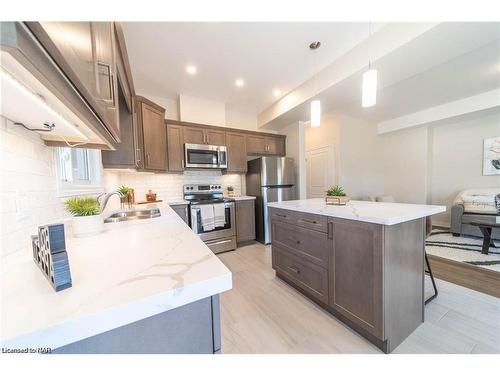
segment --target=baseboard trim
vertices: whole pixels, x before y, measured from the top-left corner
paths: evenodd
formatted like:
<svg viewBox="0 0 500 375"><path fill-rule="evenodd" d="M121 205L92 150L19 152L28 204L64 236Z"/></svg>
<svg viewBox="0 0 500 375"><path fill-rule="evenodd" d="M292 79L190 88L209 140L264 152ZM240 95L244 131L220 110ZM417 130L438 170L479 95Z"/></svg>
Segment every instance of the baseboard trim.
<svg viewBox="0 0 500 375"><path fill-rule="evenodd" d="M500 273L498 272L471 265L461 262L429 254L428 256L434 276L437 278L457 284L492 296L500 298Z"/></svg>

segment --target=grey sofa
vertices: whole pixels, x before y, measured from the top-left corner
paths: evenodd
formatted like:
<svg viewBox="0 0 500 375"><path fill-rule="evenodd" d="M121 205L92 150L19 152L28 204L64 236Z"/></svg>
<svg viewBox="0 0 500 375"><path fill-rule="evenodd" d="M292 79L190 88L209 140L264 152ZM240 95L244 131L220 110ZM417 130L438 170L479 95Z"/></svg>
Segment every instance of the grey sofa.
<svg viewBox="0 0 500 375"><path fill-rule="evenodd" d="M461 204L454 204L451 209L451 231L454 236L467 235L475 236L479 237L483 237L481 232L479 228L475 226L470 225L471 222L476 221L496 223L496 214L464 213L464 206ZM497 228L493 228L492 233L492 238L495 239L500 240L500 229Z"/></svg>

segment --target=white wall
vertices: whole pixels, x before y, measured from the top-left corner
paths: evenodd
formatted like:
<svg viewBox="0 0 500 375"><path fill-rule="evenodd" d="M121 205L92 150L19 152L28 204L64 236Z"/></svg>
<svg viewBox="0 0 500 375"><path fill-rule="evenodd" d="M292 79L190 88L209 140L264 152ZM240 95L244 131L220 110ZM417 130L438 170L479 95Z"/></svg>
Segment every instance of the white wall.
<svg viewBox="0 0 500 375"><path fill-rule="evenodd" d="M296 195L297 199L306 199L306 178L305 141L304 143L306 124L302 122L295 122L280 130L280 134L286 135L286 156L294 159Z"/></svg>
<svg viewBox="0 0 500 375"><path fill-rule="evenodd" d="M178 100L174 99L160 97L143 94L142 93L137 95L143 96L157 104L165 108L165 119L179 120L179 104Z"/></svg>
<svg viewBox="0 0 500 375"><path fill-rule="evenodd" d="M383 193L384 177L382 173L380 141L376 133L376 128L372 123L342 115L338 117L339 129L338 152L340 155L339 178L339 182L349 196L355 199L366 199L371 196L381 195Z"/></svg>
<svg viewBox="0 0 500 375"><path fill-rule="evenodd" d="M57 192L54 150L44 145L38 134L26 130L14 124L0 115L0 151L1 155L0 174L1 213L0 234L1 252L3 256L22 249L28 251L31 245L30 236L38 233L37 226L52 222L68 215L64 210L62 200L56 197Z"/></svg>
<svg viewBox="0 0 500 375"><path fill-rule="evenodd" d="M500 113L489 114L489 115L459 120L436 126L430 127L429 174L429 202L435 204L445 204L448 212L435 216L435 222L445 226L450 223L450 208L456 195L462 190L472 188L500 187L500 176L482 176L483 150L483 142L484 138L500 136Z"/></svg>
<svg viewBox="0 0 500 375"><path fill-rule="evenodd" d="M208 99L195 97L183 94L179 94L179 116L181 121L191 122L219 126L226 126L226 114L225 103Z"/></svg>
<svg viewBox="0 0 500 375"><path fill-rule="evenodd" d="M226 126L233 128L250 130L257 131L257 119L256 115L245 112L231 107L227 105L225 107Z"/></svg>
<svg viewBox="0 0 500 375"><path fill-rule="evenodd" d="M308 151L313 149L330 145L334 145L335 157L336 183L341 184L350 197L358 199L364 199L373 195L381 195L383 191L383 179L379 165L381 155L378 145L379 139L376 133L376 128L373 124L341 114L331 112L323 115L321 121L321 126L317 128L307 127L305 133L305 150Z"/></svg>
<svg viewBox="0 0 500 375"><path fill-rule="evenodd" d="M417 127L380 135L379 140L378 148L375 152L381 155L380 164L380 171L383 177L383 195L392 195L397 202L425 204L427 200L428 159L428 131L427 127Z"/></svg>
<svg viewBox="0 0 500 375"><path fill-rule="evenodd" d="M340 147L339 143L340 121L340 116L336 113L331 112L323 115L321 119L321 126L317 128L311 128L309 124L307 126L305 130L305 152L315 149L331 145L334 145L334 150L335 154L334 157L335 163L334 167L335 171L334 175L335 177L335 184L339 184L340 172ZM304 180L307 178L304 175Z"/></svg>

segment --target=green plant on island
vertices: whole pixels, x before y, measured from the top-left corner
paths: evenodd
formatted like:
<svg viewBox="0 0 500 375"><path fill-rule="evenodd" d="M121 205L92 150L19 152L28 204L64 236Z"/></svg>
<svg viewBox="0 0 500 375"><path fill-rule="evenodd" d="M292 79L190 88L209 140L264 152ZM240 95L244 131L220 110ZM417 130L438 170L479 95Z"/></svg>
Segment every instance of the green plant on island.
<svg viewBox="0 0 500 375"><path fill-rule="evenodd" d="M232 186L228 186L227 189L228 192L233 192L234 191L234 187Z"/></svg>
<svg viewBox="0 0 500 375"><path fill-rule="evenodd" d="M74 216L87 216L98 215L100 212L100 205L96 198L90 197L72 197L65 201L64 205L65 205L66 210Z"/></svg>
<svg viewBox="0 0 500 375"><path fill-rule="evenodd" d="M133 190L130 187L123 185L119 187L118 190L117 190L121 197L127 197L130 193Z"/></svg>
<svg viewBox="0 0 500 375"><path fill-rule="evenodd" d="M331 187L330 187L328 191L327 192L327 196L333 196L342 197L346 196L346 193L344 191L343 187L339 186L341 185L336 185Z"/></svg>

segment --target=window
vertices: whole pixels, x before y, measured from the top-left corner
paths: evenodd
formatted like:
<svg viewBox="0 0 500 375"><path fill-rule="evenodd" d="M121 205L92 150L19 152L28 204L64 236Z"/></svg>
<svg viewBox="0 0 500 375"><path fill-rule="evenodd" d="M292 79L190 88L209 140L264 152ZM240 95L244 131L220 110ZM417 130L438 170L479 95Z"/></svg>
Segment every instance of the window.
<svg viewBox="0 0 500 375"><path fill-rule="evenodd" d="M58 196L67 196L99 193L103 191L101 184L102 165L101 162L101 154L99 150L79 148L58 148L56 152L56 157L58 185Z"/></svg>

